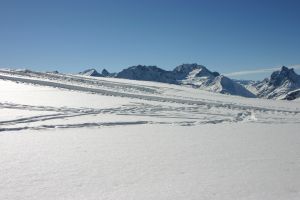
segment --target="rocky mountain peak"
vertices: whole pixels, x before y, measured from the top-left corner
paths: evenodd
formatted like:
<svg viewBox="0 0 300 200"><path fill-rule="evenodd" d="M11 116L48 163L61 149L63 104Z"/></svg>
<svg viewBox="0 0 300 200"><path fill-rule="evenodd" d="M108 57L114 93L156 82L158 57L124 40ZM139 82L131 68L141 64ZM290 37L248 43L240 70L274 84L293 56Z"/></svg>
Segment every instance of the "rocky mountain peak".
<svg viewBox="0 0 300 200"><path fill-rule="evenodd" d="M196 64L198 63L194 63L192 64L183 64L178 66L174 68L173 72L178 73L188 73L196 69L206 68L204 66L200 65Z"/></svg>
<svg viewBox="0 0 300 200"><path fill-rule="evenodd" d="M284 66L282 66L281 70L276 71L272 73L270 78L269 85L278 86L282 85L285 81L289 81L294 84L300 84L300 76L296 74L293 68L290 68L290 69Z"/></svg>
<svg viewBox="0 0 300 200"><path fill-rule="evenodd" d="M214 77L219 75L219 73L212 72L208 70L205 66L201 65L196 64L198 63L195 63L191 64L183 64L178 66L174 68L173 73L175 74L176 78L180 80L180 79L184 79L188 77L188 76L199 77Z"/></svg>
<svg viewBox="0 0 300 200"><path fill-rule="evenodd" d="M103 69L101 73L103 76L109 76L111 74L105 69Z"/></svg>
<svg viewBox="0 0 300 200"><path fill-rule="evenodd" d="M89 76L101 76L101 75L96 69L92 68L90 69L84 70L84 71L79 73L79 74Z"/></svg>

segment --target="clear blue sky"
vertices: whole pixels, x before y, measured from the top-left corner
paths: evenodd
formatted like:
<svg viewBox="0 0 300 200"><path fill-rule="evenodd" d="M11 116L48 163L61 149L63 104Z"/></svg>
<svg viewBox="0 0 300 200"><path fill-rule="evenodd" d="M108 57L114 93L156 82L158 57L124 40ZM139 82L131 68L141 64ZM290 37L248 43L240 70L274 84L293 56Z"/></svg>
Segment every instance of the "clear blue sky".
<svg viewBox="0 0 300 200"><path fill-rule="evenodd" d="M35 0L0 0L0 67L10 67L29 68L42 71L51 70L57 70L65 72L75 72L92 67L100 69L105 68L113 72L129 66L139 64L156 65L165 69L170 69L182 63L197 63L206 65L209 69L219 71L223 73L271 67L283 64L287 65L300 63L300 0L171 0Z"/></svg>

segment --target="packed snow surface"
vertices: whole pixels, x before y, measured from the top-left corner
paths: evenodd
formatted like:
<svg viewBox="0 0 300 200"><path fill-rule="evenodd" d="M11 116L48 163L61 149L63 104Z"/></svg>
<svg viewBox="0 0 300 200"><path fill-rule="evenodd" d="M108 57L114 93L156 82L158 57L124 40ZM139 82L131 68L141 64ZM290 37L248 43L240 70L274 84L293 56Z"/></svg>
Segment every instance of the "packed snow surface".
<svg viewBox="0 0 300 200"><path fill-rule="evenodd" d="M0 70L0 199L105 199L239 199L300 199L300 136L299 132L300 114L300 101L291 102L276 100L246 98L212 93L182 86L160 83L110 78L35 72L24 70L15 71L9 70Z"/></svg>

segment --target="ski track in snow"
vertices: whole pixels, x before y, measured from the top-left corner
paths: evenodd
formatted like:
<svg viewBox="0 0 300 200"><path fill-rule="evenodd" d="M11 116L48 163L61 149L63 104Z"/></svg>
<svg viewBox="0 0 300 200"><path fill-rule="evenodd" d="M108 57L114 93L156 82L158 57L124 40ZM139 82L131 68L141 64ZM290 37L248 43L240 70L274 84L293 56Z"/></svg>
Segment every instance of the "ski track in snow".
<svg viewBox="0 0 300 200"><path fill-rule="evenodd" d="M0 79L11 81L70 90L76 91L93 93L107 96L122 97L132 99L131 103L116 107L105 108L101 109L97 108L83 108L61 107L27 105L4 102L0 102L0 109L22 110L47 112L51 111L51 114L42 114L18 118L11 120L4 120L0 121L0 131L13 131L29 129L35 130L59 128L69 128L92 127L132 125L139 124L173 124L183 126L191 126L203 124L213 124L231 122L283 123L300 123L300 111L281 108L271 108L227 102L221 102L205 99L181 98L177 96L173 97L164 93L164 90L173 90L175 89L152 86L135 85L110 81L108 81L70 75L65 76L53 74L34 72L16 72L0 70ZM129 121L123 118L119 121L98 121L102 115L121 116L129 116L135 119ZM85 123L72 122L72 118L88 117L92 115L92 120L90 119ZM143 100L145 103L137 102L134 100Z"/></svg>

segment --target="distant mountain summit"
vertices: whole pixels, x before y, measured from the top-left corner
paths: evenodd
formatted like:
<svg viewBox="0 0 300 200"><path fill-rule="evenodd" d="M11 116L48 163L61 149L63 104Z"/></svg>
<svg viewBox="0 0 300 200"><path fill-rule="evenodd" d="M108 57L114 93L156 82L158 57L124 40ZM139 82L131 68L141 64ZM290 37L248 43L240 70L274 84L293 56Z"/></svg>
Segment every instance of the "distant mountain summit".
<svg viewBox="0 0 300 200"><path fill-rule="evenodd" d="M80 74L91 76L109 76L119 78L129 79L136 80L151 81L167 83L173 84L186 85L198 88L209 91L226 94L243 96L246 97L254 97L256 96L241 85L233 81L229 78L219 74L218 72L212 72L204 66L194 63L192 64L183 64L176 67L171 71L164 70L155 66L150 66L140 65L129 67L124 69L120 72L113 75L103 70L100 75L94 71L90 71L86 70Z"/></svg>
<svg viewBox="0 0 300 200"><path fill-rule="evenodd" d="M280 70L276 71L271 74L270 78L264 79L264 80L253 85L256 88L258 97L272 99L284 99L288 93L295 90L300 88L300 75L296 74L293 68L290 69L284 66L280 69Z"/></svg>
<svg viewBox="0 0 300 200"><path fill-rule="evenodd" d="M221 75L217 72L212 72L208 70L205 66L194 63L195 64L185 64L177 66L173 71L173 72L175 75L177 80L185 79L189 77L215 77Z"/></svg>
<svg viewBox="0 0 300 200"><path fill-rule="evenodd" d="M101 73L103 75L101 76L107 77L105 76L110 76L110 73L105 69L103 69Z"/></svg>
<svg viewBox="0 0 300 200"><path fill-rule="evenodd" d="M219 74L218 72L212 72L204 66L195 64L185 64L177 67L172 71L176 74L177 80L180 84L194 86L192 87L197 87L204 90L225 94L236 95L247 97L255 97L255 95L239 84L227 77Z"/></svg>
<svg viewBox="0 0 300 200"><path fill-rule="evenodd" d="M103 75L99 73L98 73L96 69L89 69L85 70L83 72L79 72L79 74L87 76L91 76L100 77Z"/></svg>
<svg viewBox="0 0 300 200"><path fill-rule="evenodd" d="M121 72L117 73L115 77L120 78L130 79L135 80L154 81L159 82L176 84L177 82L175 77L173 73L169 71L167 71L157 67L158 66L152 66L136 65L138 66L133 66L123 70Z"/></svg>
<svg viewBox="0 0 300 200"><path fill-rule="evenodd" d="M89 69L82 71L84 72L79 72L80 75L90 76L99 77L111 77L115 75L115 74L110 73L105 69L104 68L100 74L96 69L92 68L93 69Z"/></svg>
<svg viewBox="0 0 300 200"><path fill-rule="evenodd" d="M269 82L269 85L272 85L276 87L287 84L291 87L299 87L300 85L300 77L299 75L295 73L293 68L290 69L284 66L282 66L281 70L273 72L271 75Z"/></svg>

